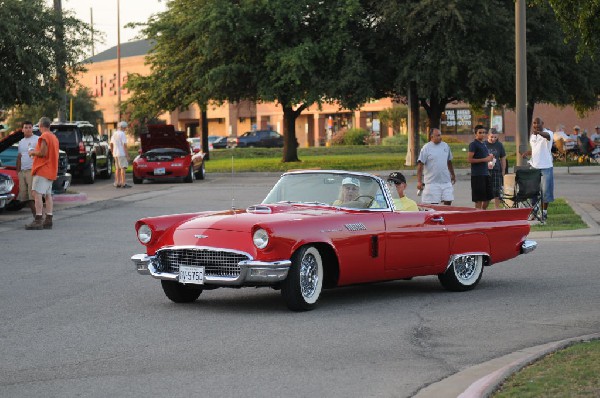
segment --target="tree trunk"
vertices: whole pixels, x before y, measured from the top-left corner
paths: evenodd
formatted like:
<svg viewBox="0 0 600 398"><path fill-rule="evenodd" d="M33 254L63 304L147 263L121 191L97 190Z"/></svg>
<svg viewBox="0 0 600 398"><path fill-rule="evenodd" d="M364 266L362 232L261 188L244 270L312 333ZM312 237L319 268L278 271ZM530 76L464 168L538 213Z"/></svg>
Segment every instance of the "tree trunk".
<svg viewBox="0 0 600 398"><path fill-rule="evenodd" d="M447 98L440 98L437 92L431 92L429 98L429 102L424 99L421 100L421 104L427 112L428 118L428 128L439 128L441 121L441 115L445 110L445 105L451 101Z"/></svg>
<svg viewBox="0 0 600 398"><path fill-rule="evenodd" d="M296 162L300 161L297 154L297 149L299 145L296 137L295 122L297 118L306 107L306 105L302 105L297 109L295 111L291 105L282 105L284 115L283 126L284 145L282 162ZM281 105L285 102L280 101Z"/></svg>
<svg viewBox="0 0 600 398"><path fill-rule="evenodd" d="M201 115L201 137L202 147L205 153L205 160L210 160L210 154L208 138L209 133L208 128L208 121L206 107L205 105L200 105Z"/></svg>
<svg viewBox="0 0 600 398"><path fill-rule="evenodd" d="M405 165L410 166L415 166L417 162L419 151L420 153L419 116L419 102L416 82L413 81L409 83L409 93L408 97L409 115L408 138L407 156L406 158Z"/></svg>

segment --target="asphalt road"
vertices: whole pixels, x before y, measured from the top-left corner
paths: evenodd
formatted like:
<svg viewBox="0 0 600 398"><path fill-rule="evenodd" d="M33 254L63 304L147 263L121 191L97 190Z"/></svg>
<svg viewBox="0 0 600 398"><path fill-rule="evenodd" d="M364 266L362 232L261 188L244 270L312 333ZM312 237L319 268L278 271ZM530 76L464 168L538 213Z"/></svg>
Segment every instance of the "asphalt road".
<svg viewBox="0 0 600 398"><path fill-rule="evenodd" d="M208 176L207 180L188 184L162 184L133 187L127 196L58 211L53 231L25 231L19 221L3 223L0 234L0 397L105 397L109 396L232 397L409 397L422 387L465 368L522 348L600 331L598 269L600 238L540 239L536 252L485 269L479 288L467 293L446 293L434 276L324 291L318 309L307 313L288 312L278 292L270 289L221 289L204 292L197 302L187 305L172 304L163 294L158 281L136 273L128 257L143 250L135 236L133 223L143 216L231 207L232 195L238 208L261 201L276 178L270 175ZM559 177L561 193L572 185L576 195L598 177L582 176L585 186L580 178ZM93 189L112 189L105 181Z"/></svg>

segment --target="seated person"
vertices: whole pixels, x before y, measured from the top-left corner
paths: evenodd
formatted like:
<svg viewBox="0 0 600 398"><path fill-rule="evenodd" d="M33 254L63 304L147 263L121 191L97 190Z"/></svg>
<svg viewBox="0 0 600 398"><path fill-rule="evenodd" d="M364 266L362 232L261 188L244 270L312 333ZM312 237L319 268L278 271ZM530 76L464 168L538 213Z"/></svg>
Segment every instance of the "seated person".
<svg viewBox="0 0 600 398"><path fill-rule="evenodd" d="M587 132L585 129L578 138L578 142L580 153L583 155L589 156L590 155L592 150L591 143L590 139L587 136Z"/></svg>
<svg viewBox="0 0 600 398"><path fill-rule="evenodd" d="M333 202L333 206L342 206L346 204L351 204L350 208L351 207L366 207L366 204L362 204L362 206L356 201L360 195L360 182L357 178L351 177L347 177L342 180L342 185L338 199Z"/></svg>
<svg viewBox="0 0 600 398"><path fill-rule="evenodd" d="M392 172L387 179L387 183L391 186L393 185L398 195L397 199L394 194L394 190L390 189L393 195L394 204L397 211L419 211L418 207L415 201L412 200L405 196L404 192L407 186L405 178L402 173L398 172Z"/></svg>

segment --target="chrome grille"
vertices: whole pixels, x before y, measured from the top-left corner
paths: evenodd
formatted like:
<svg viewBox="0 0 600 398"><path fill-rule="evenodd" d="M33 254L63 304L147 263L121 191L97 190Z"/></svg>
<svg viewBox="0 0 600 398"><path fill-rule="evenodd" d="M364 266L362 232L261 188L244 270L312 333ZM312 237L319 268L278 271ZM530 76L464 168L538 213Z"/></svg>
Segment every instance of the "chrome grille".
<svg viewBox="0 0 600 398"><path fill-rule="evenodd" d="M157 269L163 272L178 273L180 265L191 266L205 266L205 275L209 276L230 277L236 277L240 275L240 269L239 262L251 259L247 256L242 254L223 251L217 251L201 249L184 248L186 249L164 249L157 252L155 260Z"/></svg>

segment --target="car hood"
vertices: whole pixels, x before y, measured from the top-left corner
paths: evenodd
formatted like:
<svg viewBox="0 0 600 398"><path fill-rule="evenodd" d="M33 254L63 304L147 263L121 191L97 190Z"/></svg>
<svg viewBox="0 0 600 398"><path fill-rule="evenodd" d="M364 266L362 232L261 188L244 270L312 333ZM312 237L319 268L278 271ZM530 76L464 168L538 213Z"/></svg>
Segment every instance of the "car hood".
<svg viewBox="0 0 600 398"><path fill-rule="evenodd" d="M297 220L336 214L345 214L338 209L302 205L280 204L271 204L267 205L260 205L250 206L246 211L225 211L202 215L191 219L179 225L177 229L207 229L242 232L249 232L257 224L267 224L274 225L278 223L288 223L292 220Z"/></svg>
<svg viewBox="0 0 600 398"><path fill-rule="evenodd" d="M189 152L191 147L187 141L185 133L181 131L175 131L174 126L172 125L148 125L148 132L141 134L140 138L142 154L153 149L162 148L177 148Z"/></svg>
<svg viewBox="0 0 600 398"><path fill-rule="evenodd" d="M3 137L0 141L0 152L2 152L11 146L15 143L19 142L20 140L24 138L24 133L20 129L13 132L4 138Z"/></svg>

